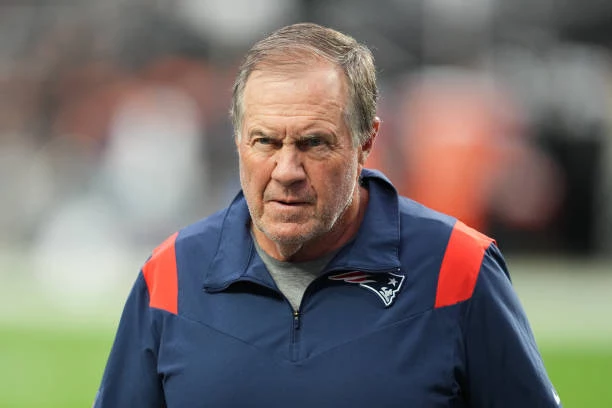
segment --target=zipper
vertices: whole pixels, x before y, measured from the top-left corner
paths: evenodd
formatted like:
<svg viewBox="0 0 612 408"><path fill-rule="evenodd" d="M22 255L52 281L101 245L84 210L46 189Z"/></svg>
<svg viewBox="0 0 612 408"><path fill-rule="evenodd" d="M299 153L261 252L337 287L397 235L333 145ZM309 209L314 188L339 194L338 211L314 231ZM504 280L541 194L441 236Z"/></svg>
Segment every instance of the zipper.
<svg viewBox="0 0 612 408"><path fill-rule="evenodd" d="M282 297L283 297L285 302L291 311L292 315L291 322L290 335L289 354L291 361L297 361L299 357L299 331L301 324L301 314L299 310L294 310L290 302L278 288L277 286L270 286L261 281L250 278L244 277L240 280L250 282L270 289L277 293ZM215 287L206 287L203 289L210 293L220 292L228 288L233 282L227 282L222 285Z"/></svg>
<svg viewBox="0 0 612 408"><path fill-rule="evenodd" d="M294 331L297 331L300 327L300 312L298 311L294 311L293 314L293 327Z"/></svg>
<svg viewBox="0 0 612 408"><path fill-rule="evenodd" d="M292 322L291 334L290 355L292 361L297 361L299 358L299 349L300 351L299 343L299 339L300 321L301 315L299 310L293 311Z"/></svg>
<svg viewBox="0 0 612 408"><path fill-rule="evenodd" d="M385 266L385 267L374 270L363 268L355 268L353 269L344 267L340 268L334 268L323 273L316 278L306 289L303 295L301 303L297 310L292 310L292 315L290 349L291 360L296 361L299 359L300 343L301 316L302 317L301 311L302 305L318 282L321 282L334 273L341 272L346 272L352 270L358 270L367 273L399 273L401 268L394 266ZM285 298L286 302L291 307L288 300Z"/></svg>

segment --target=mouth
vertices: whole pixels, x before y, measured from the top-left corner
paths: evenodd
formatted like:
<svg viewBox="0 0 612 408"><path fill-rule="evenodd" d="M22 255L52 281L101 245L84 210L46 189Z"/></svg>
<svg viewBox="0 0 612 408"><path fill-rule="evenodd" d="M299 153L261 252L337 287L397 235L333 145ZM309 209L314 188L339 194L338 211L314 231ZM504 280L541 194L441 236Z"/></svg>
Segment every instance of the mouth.
<svg viewBox="0 0 612 408"><path fill-rule="evenodd" d="M295 201L275 200L271 200L270 202L279 204L287 206L295 206L308 205L309 203L305 201Z"/></svg>
<svg viewBox="0 0 612 408"><path fill-rule="evenodd" d="M310 205L312 204L312 200L300 199L271 199L267 202L280 206L289 207L298 207Z"/></svg>

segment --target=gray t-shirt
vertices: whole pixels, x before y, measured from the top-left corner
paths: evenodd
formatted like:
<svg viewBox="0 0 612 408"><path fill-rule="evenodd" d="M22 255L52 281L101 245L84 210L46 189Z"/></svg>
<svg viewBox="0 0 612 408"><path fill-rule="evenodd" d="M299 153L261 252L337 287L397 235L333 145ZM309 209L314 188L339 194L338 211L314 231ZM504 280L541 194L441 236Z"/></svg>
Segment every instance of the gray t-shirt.
<svg viewBox="0 0 612 408"><path fill-rule="evenodd" d="M257 252L262 259L278 288L290 303L294 311L298 311L304 294L308 286L317 278L329 261L333 258L337 251L333 252L315 260L303 262L285 262L277 260L266 253L258 244L252 233L251 233Z"/></svg>

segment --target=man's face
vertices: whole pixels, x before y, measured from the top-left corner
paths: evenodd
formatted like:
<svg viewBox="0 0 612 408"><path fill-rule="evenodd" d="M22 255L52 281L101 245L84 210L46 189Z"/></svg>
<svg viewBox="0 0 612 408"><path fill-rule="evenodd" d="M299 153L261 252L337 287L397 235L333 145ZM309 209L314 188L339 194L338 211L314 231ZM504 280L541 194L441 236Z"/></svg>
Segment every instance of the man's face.
<svg viewBox="0 0 612 408"><path fill-rule="evenodd" d="M323 236L331 230L349 206L358 204L353 202L364 159L361 147L354 147L344 116L347 92L343 73L330 64L322 62L310 64L297 72L287 73L256 71L251 74L245 88L243 102L244 113L240 137L236 141L239 154L241 183L254 225L270 240L281 245L300 245Z"/></svg>

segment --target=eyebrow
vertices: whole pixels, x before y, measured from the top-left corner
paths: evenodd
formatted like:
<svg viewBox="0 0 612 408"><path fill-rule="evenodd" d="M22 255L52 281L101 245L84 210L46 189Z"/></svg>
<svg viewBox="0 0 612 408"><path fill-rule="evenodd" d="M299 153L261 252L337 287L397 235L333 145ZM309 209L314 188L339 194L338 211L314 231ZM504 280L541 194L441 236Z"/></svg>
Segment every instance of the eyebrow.
<svg viewBox="0 0 612 408"><path fill-rule="evenodd" d="M318 137L330 140L333 142L337 140L337 135L331 131L326 131L318 130L316 131L304 131L303 133L293 137L296 141L300 141L309 139L314 137ZM276 138L277 134L273 131L269 132L260 128L256 128L252 130L247 134L248 141L252 139L257 137Z"/></svg>
<svg viewBox="0 0 612 408"><path fill-rule="evenodd" d="M317 137L330 140L332 141L336 141L337 140L337 136L334 132L324 131L316 131L312 132L304 132L304 134L300 135L295 139L300 140L306 140L310 138Z"/></svg>
<svg viewBox="0 0 612 408"><path fill-rule="evenodd" d="M249 140L253 139L255 137L274 137L274 135L267 133L264 130L256 128L249 132L248 135L247 134Z"/></svg>

